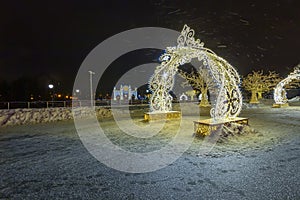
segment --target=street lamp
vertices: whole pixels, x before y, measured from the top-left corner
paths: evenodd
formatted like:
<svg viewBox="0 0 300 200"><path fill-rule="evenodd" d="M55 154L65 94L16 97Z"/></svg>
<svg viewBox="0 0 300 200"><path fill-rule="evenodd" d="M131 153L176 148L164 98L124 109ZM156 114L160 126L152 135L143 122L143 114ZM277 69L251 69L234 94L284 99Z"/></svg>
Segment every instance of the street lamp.
<svg viewBox="0 0 300 200"><path fill-rule="evenodd" d="M91 103L91 107L93 107L94 103L93 105L93 89L92 84L93 80L92 82L92 76L96 73L92 71L88 71L90 75L90 95L91 101L90 99Z"/></svg>
<svg viewBox="0 0 300 200"><path fill-rule="evenodd" d="M76 89L73 95L78 99L80 91L79 89Z"/></svg>
<svg viewBox="0 0 300 200"><path fill-rule="evenodd" d="M54 86L53 84L49 84L48 87L51 91L52 103L52 108L53 106L54 96L52 88L53 90Z"/></svg>

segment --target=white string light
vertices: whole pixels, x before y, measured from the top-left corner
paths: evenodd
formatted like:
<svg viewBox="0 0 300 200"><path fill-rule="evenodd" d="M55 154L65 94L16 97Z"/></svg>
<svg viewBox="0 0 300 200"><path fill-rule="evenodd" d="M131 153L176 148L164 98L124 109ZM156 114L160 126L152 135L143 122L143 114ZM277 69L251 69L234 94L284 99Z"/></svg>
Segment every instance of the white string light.
<svg viewBox="0 0 300 200"><path fill-rule="evenodd" d="M285 86L294 80L300 80L300 64L298 64L294 69L294 71L290 73L287 77L278 83L274 90L274 100L276 104L286 104L288 99L287 98L286 92L284 88Z"/></svg>
<svg viewBox="0 0 300 200"><path fill-rule="evenodd" d="M169 94L174 85L174 78L179 66L186 63L190 63L193 58L197 58L202 64L200 67L200 71L205 69L205 74L209 74L203 79L207 79L208 87L211 95L216 97L213 102L213 107L211 111L211 118L218 119L235 118L240 113L242 106L242 96L239 88L240 82L240 78L236 70L225 60L217 55L211 50L204 47L204 43L199 40L200 39L195 40L194 35L194 30L186 25L185 24L183 29L177 40L177 47L167 47L165 53L160 57L161 63L156 69L153 76L149 79L149 87L152 92L150 100L150 108L151 112L164 112L172 110L172 101ZM214 81L208 81L208 79L214 79Z"/></svg>

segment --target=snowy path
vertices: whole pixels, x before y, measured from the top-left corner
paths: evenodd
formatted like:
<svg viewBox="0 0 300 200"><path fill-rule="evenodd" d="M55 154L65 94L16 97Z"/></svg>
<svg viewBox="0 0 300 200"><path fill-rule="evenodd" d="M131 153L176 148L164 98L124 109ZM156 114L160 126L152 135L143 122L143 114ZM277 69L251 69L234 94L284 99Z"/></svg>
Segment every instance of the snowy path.
<svg viewBox="0 0 300 200"><path fill-rule="evenodd" d="M0 199L232 199L279 199L300 199L300 107L291 107L286 109L272 109L266 108L248 109L243 112L241 116L248 116L252 127L260 132L255 135L238 137L224 144L218 144L209 155L196 157L198 141L196 139L190 149L174 163L163 169L151 173L137 174L131 174L117 171L109 168L99 162L90 155L82 145L71 121L64 122L0 128L0 170L1 174L0 185Z"/></svg>

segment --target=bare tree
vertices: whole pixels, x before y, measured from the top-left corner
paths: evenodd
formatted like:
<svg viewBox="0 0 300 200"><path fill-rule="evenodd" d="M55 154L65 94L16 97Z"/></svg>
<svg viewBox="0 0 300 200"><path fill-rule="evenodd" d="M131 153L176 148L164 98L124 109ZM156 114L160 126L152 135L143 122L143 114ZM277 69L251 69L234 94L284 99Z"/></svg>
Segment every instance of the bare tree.
<svg viewBox="0 0 300 200"><path fill-rule="evenodd" d="M293 80L288 84L284 87L287 89L295 89L300 88L300 79L295 79Z"/></svg>
<svg viewBox="0 0 300 200"><path fill-rule="evenodd" d="M208 87L203 78L203 74L202 76L199 72L195 72L193 69L191 73L188 73L180 69L178 71L180 76L184 78L186 81L182 83L182 86L186 86L190 85L191 86L196 90L200 92L202 96L201 99L200 106L206 107L210 105L208 99L207 93L208 91Z"/></svg>
<svg viewBox="0 0 300 200"><path fill-rule="evenodd" d="M280 75L275 72L270 70L268 74L264 74L262 70L260 71L254 71L246 76L243 80L243 86L246 90L251 92L251 96L250 103L259 103L258 99L262 99L262 94L271 90L277 85L280 80L279 76Z"/></svg>

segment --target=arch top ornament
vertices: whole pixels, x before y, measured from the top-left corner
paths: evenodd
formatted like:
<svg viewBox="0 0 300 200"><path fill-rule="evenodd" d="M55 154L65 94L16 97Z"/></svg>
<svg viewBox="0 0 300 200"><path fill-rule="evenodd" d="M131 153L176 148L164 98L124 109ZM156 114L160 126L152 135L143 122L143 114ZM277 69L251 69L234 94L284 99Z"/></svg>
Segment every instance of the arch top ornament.
<svg viewBox="0 0 300 200"><path fill-rule="evenodd" d="M205 47L203 42L199 39L194 39L195 31L186 25L185 24L177 40L177 46L171 47L166 47L165 53L160 56L161 63L156 69L149 81L149 88L152 92L150 100L150 112L167 112L172 110L172 106L171 97L169 93L172 89L174 85L174 78L179 66L187 63L191 63L193 59L197 59L199 65L198 69L208 87L210 94L212 107L211 112L211 118L218 119L235 118L240 113L242 106L242 96L240 90L239 91L240 78L236 70L225 60L217 55L211 50Z"/></svg>

